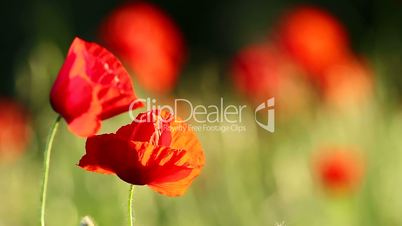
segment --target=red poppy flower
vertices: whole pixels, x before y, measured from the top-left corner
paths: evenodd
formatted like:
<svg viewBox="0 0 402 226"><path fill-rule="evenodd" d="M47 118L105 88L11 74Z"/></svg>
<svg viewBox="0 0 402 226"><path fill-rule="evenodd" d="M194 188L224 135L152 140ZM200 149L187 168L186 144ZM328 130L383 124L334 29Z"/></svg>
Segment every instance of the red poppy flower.
<svg viewBox="0 0 402 226"><path fill-rule="evenodd" d="M232 68L232 74L235 87L250 100L256 104L258 104L272 97L277 99L278 106L287 113L296 112L304 108L309 98L309 88L303 77L299 76L300 71L285 55L279 48L269 43L259 43L247 46L236 55L233 61Z"/></svg>
<svg viewBox="0 0 402 226"><path fill-rule="evenodd" d="M366 103L371 99L373 91L373 77L372 72L368 66L363 61L353 57L349 57L343 61L328 68L323 74L320 86L325 102L331 106L346 110L351 107L360 106L365 103Z"/></svg>
<svg viewBox="0 0 402 226"><path fill-rule="evenodd" d="M256 102L259 102L268 98L278 91L278 84L281 72L281 65L283 58L280 57L277 51L271 46L264 43L262 44L256 44L248 46L242 50L235 56L232 67L232 73L234 77L234 83L241 93L242 92L252 99L257 99Z"/></svg>
<svg viewBox="0 0 402 226"><path fill-rule="evenodd" d="M343 192L352 190L357 187L360 183L363 175L364 169L364 163L361 155L357 154L354 150L345 149L341 148L324 148L318 155L315 160L315 168L317 172L318 178L323 185L327 188L334 191L341 191Z"/></svg>
<svg viewBox="0 0 402 226"><path fill-rule="evenodd" d="M30 136L29 121L25 111L20 105L15 102L11 100L5 99L0 99L0 138L0 159L3 158L14 157L18 155L25 150L29 141Z"/></svg>
<svg viewBox="0 0 402 226"><path fill-rule="evenodd" d="M176 121L170 113L163 111L156 110L145 113L139 114L135 120L130 124L122 127L114 134L107 134L91 137L87 139L86 148L86 153L79 162L79 166L89 171L100 173L115 174L120 178L128 183L135 185L147 185L159 193L170 196L175 196L182 195L192 182L196 176L198 176L205 161L203 151L201 145L196 136L186 124L182 122Z"/></svg>
<svg viewBox="0 0 402 226"><path fill-rule="evenodd" d="M346 30L338 20L329 13L322 9L308 6L301 6L289 12L283 18L279 30L279 35L280 41L284 48L288 51L290 56L308 72L313 76L318 76L329 66L338 62L339 59L343 59L344 55L349 53L349 43Z"/></svg>
<svg viewBox="0 0 402 226"><path fill-rule="evenodd" d="M113 11L101 26L101 37L109 47L117 52L122 58L133 70L138 81L143 87L149 91L158 93L170 91L175 85L180 68L183 62L184 52L183 39L179 30L170 17L157 7L149 3L142 2L125 4Z"/></svg>
<svg viewBox="0 0 402 226"><path fill-rule="evenodd" d="M80 136L86 137L93 135L99 130L102 120L112 117L128 110L130 104L138 98L135 95L129 75L117 58L107 50L96 44L75 38L71 45L64 63L52 88L50 98L53 109L65 118L71 131ZM132 108L137 108L144 105L138 101Z"/></svg>

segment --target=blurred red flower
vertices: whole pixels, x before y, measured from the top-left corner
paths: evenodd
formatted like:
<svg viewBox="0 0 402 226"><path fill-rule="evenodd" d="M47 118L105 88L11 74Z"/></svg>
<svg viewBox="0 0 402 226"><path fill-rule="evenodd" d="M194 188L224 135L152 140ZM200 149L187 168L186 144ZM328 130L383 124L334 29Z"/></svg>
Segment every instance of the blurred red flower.
<svg viewBox="0 0 402 226"><path fill-rule="evenodd" d="M201 145L196 136L187 125L183 122L176 121L170 113L163 111L157 110L139 114L135 120L130 124L122 127L114 134L107 134L91 137L87 139L86 148L86 153L79 162L79 166L89 171L100 173L115 174L120 178L128 183L135 185L147 185L154 190L162 194L170 196L178 196L183 194L190 185L196 176L198 176L205 161L205 159Z"/></svg>
<svg viewBox="0 0 402 226"><path fill-rule="evenodd" d="M353 149L333 147L323 148L318 154L315 159L315 168L318 178L323 185L327 188L333 191L341 192L345 192L350 191L356 188L360 183L362 179L364 171L364 164L363 157L359 154Z"/></svg>
<svg viewBox="0 0 402 226"><path fill-rule="evenodd" d="M369 101L372 96L373 90L373 76L369 67L361 60L351 57L333 65L325 70L321 79L320 86L323 96L325 102L335 107L347 107L358 106Z"/></svg>
<svg viewBox="0 0 402 226"><path fill-rule="evenodd" d="M260 43L250 45L241 50L235 57L232 64L232 74L235 87L243 94L254 103L258 104L272 97L277 98L278 107L287 112L295 112L304 107L308 100L310 86L309 87L300 74L299 70L276 46L269 43Z"/></svg>
<svg viewBox="0 0 402 226"><path fill-rule="evenodd" d="M53 109L65 118L71 131L80 136L87 137L93 135L99 130L102 120L112 117L128 110L130 104L138 98L135 95L129 75L117 58L107 50L96 44L75 38L69 49L66 59L51 90L50 98ZM132 107L134 108L141 107L143 104L139 102Z"/></svg>
<svg viewBox="0 0 402 226"><path fill-rule="evenodd" d="M312 76L320 76L323 71L328 67L341 60L349 53L349 42L346 30L340 22L328 12L322 9L310 6L300 6L290 11L283 17L279 27L279 40L282 46L286 49L290 56L308 72Z"/></svg>
<svg viewBox="0 0 402 226"><path fill-rule="evenodd" d="M184 48L182 35L177 27L168 15L156 6L149 3L140 2L142 3L132 3L123 5L114 10L101 26L101 37L110 48L116 51L133 70L138 81L146 90L157 93L170 91L175 85L184 57Z"/></svg>
<svg viewBox="0 0 402 226"><path fill-rule="evenodd" d="M25 150L29 142L30 138L30 133L29 120L22 106L11 100L7 99L0 99L0 138L0 159L4 158L13 157L18 155Z"/></svg>

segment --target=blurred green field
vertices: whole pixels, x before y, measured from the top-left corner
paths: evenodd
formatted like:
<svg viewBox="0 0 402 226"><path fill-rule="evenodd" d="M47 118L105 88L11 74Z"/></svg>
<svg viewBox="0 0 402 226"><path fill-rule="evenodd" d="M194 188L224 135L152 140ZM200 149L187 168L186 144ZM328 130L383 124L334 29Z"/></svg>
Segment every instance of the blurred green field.
<svg viewBox="0 0 402 226"><path fill-rule="evenodd" d="M168 198L155 193L146 187L136 187L134 200L136 225L274 225L283 221L287 225L401 225L402 218L399 213L402 203L402 196L399 191L402 179L402 148L400 138L402 131L402 113L377 101L360 111L341 114L318 108L309 109L307 114L296 116L290 120L278 121L276 133L271 134L258 127L254 122L253 112L247 111L244 123L247 127L246 134L237 132L202 132L198 133L206 153L207 163L201 175L183 198ZM78 138L68 132L64 122L56 137L51 167L47 217L49 225L77 225L81 217L89 214L100 225L125 225L127 220L126 205L128 185L115 177L89 173L75 166L84 151L84 139ZM27 95L34 110L33 127L37 132L29 150L22 158L15 162L1 165L1 190L0 225L33 225L37 223L41 166L41 152L43 148L46 134L52 119L56 116L49 107L45 90L43 84L51 84L52 75L45 74L41 75L44 80L30 82L41 86L26 88L20 92L34 92L40 89L43 95ZM359 146L367 157L367 169L362 185L356 193L341 196L328 194L318 184L311 169L311 155L319 146L332 144ZM204 89L203 85L218 89L218 84L201 84L199 88L178 90L179 95L204 103L213 103L216 97ZM124 114L107 121L103 127L102 132L115 131L120 125L130 123L129 114ZM45 67L52 68L50 61L31 66L36 68ZM50 57L56 66L61 57ZM229 94L222 94L227 98L238 101ZM215 68L208 69L213 72ZM34 58L39 61L44 59Z"/></svg>

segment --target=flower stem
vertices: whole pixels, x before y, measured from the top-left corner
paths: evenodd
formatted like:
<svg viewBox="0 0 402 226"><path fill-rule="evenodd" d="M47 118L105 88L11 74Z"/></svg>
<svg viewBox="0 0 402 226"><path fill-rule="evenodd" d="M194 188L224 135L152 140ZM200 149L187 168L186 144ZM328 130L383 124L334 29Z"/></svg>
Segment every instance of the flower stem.
<svg viewBox="0 0 402 226"><path fill-rule="evenodd" d="M130 222L129 226L134 226L134 222L133 209L133 199L134 189L134 185L130 185L129 194L128 204L129 220L129 224Z"/></svg>
<svg viewBox="0 0 402 226"><path fill-rule="evenodd" d="M47 190L49 171L50 159L51 155L51 151L55 135L57 131L61 117L60 114L56 119L52 126L48 135L47 141L44 154L44 163L42 184L41 195L41 199L40 201L41 205L40 220L40 224L41 226L45 226L45 206L46 200Z"/></svg>

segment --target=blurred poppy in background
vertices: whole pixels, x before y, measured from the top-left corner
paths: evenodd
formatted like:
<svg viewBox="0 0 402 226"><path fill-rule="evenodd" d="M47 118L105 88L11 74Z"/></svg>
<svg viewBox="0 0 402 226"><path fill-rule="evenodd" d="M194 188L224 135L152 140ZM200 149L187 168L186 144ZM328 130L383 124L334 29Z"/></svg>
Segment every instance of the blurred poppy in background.
<svg viewBox="0 0 402 226"><path fill-rule="evenodd" d="M322 148L316 155L314 159L314 165L315 173L318 178L320 183L326 188L331 191L338 192L349 192L357 188L361 183L364 172L364 161L362 156L354 149L348 147L344 148L340 147L329 147L327 148Z"/></svg>
<svg viewBox="0 0 402 226"><path fill-rule="evenodd" d="M100 135L88 138L86 145L86 153L79 162L79 166L89 171L100 173L115 174L120 178L128 183L135 185L147 185L152 189L162 194L170 196L177 196L182 195L191 184L195 177L198 176L204 164L205 160L204 154L200 143L195 134L188 125L175 119L169 112L156 110L139 114L135 120L130 124L122 127L114 134L108 134Z"/></svg>
<svg viewBox="0 0 402 226"><path fill-rule="evenodd" d="M326 69L320 82L321 91L325 102L330 105L336 107L345 107L360 106L363 104L368 102L373 96L373 75L370 68L363 60L357 59L354 57L350 57L341 62L333 65Z"/></svg>
<svg viewBox="0 0 402 226"><path fill-rule="evenodd" d="M184 58L184 46L182 36L178 28L168 15L156 6L149 3L142 2L125 4L117 8L109 15L101 26L101 39L123 59L132 69L135 73L136 78L142 87L147 90L154 93L163 93L171 91L175 86Z"/></svg>
<svg viewBox="0 0 402 226"><path fill-rule="evenodd" d="M283 110L282 113L296 112L304 108L310 96L310 91L311 87L305 82L303 77L300 75L301 71L278 47L268 42L264 43L252 44L241 50L235 57L232 63L232 74L235 87L250 100L254 103L258 104L272 97L276 98L277 107Z"/></svg>
<svg viewBox="0 0 402 226"><path fill-rule="evenodd" d="M350 107L354 105L359 106L372 98L373 88L373 75L368 65L364 62L356 57L349 46L349 39L345 27L333 16L328 12L317 7L309 6L300 6L290 10L283 15L277 31L277 40L282 51L304 71L304 73L298 73L306 75L313 84L317 87L321 97L326 104L339 108L343 108Z"/></svg>
<svg viewBox="0 0 402 226"><path fill-rule="evenodd" d="M52 88L50 98L53 109L61 115L67 121L69 129L77 135L85 137L93 135L98 131L101 125L101 120L109 118L128 110L131 103L137 99L133 89L131 80L128 73L117 58L111 53L97 44L85 41L76 37L71 45L64 63L61 68ZM142 102L138 102L131 107L134 109L142 106Z"/></svg>
<svg viewBox="0 0 402 226"><path fill-rule="evenodd" d="M305 74L315 78L320 76L329 66L336 64L344 59L344 57L349 55L349 42L346 30L342 24L333 16L328 12L317 7L309 6L299 6L286 13L282 18L278 28L278 36L280 44L288 53L308 74Z"/></svg>
<svg viewBox="0 0 402 226"><path fill-rule="evenodd" d="M29 118L27 115L27 113L21 105L14 101L9 99L0 99L0 159L6 159L15 157L19 155L26 150L28 144L30 139L30 131Z"/></svg>

